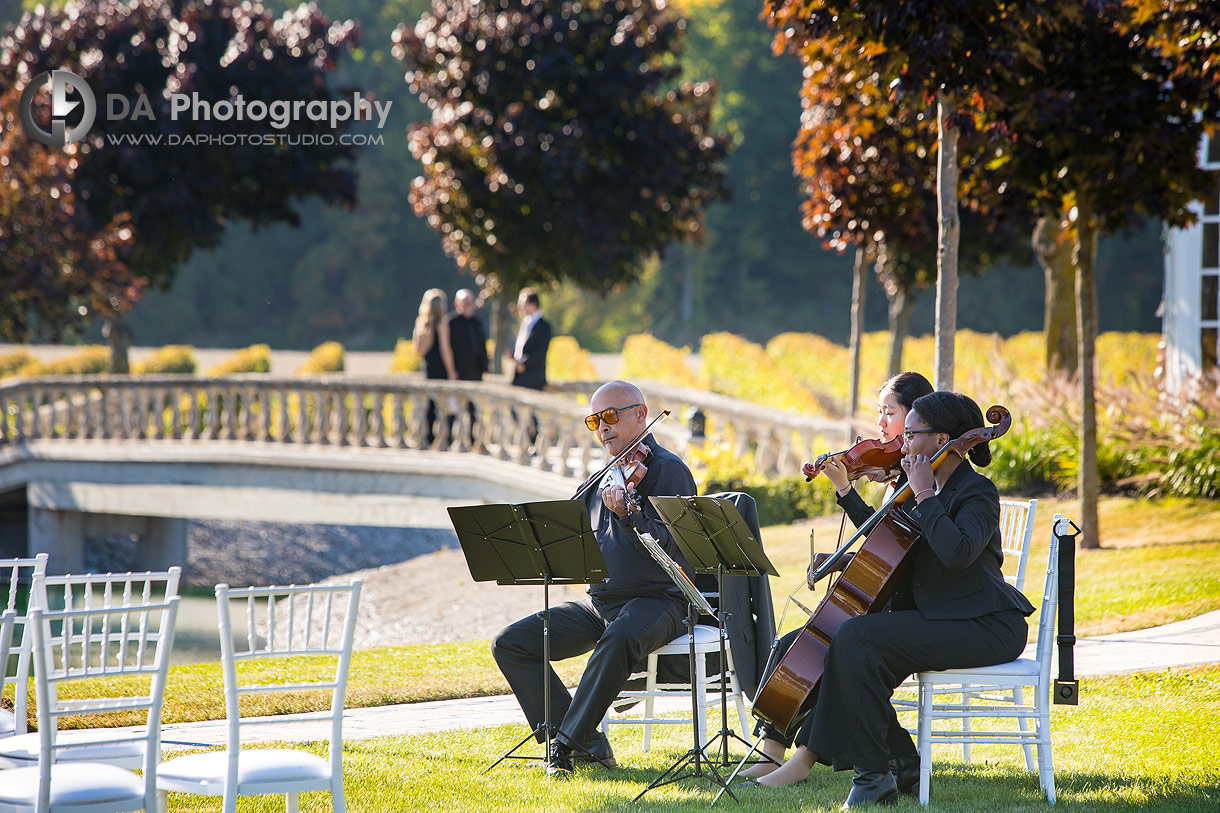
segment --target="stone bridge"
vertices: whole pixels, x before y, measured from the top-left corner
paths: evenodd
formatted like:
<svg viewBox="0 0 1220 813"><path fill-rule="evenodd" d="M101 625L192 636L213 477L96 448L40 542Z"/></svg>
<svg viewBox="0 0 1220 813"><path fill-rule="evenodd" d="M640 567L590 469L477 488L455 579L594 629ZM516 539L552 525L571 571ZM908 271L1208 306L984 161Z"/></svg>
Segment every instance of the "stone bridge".
<svg viewBox="0 0 1220 813"><path fill-rule="evenodd" d="M48 551L54 570L80 570L86 537L124 533L139 539L142 566L158 568L184 561L187 518L412 527L448 527L447 505L569 498L582 480L603 465L602 451L582 422L596 383L568 383L543 393L492 382L446 382L409 375L379 377L238 375L221 378L190 376L100 376L12 379L0 387L0 550L11 555ZM654 427L659 442L682 454L707 444L728 444L731 455L753 454L757 469L767 474L795 473L813 451L842 441L848 430L844 422L803 417L696 390L648 384L643 388L653 413L670 408L672 417ZM436 404L437 419L429 426L429 402Z"/></svg>

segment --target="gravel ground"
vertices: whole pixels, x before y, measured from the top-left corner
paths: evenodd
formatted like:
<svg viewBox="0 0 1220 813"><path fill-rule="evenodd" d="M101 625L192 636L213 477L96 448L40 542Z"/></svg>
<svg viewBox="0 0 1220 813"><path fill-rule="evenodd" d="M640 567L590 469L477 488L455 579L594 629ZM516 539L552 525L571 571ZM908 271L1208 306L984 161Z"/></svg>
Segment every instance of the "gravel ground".
<svg viewBox="0 0 1220 813"><path fill-rule="evenodd" d="M188 522L188 560L183 573L183 584L208 587L222 582L237 586L345 581L356 576L364 580L356 636L356 648L468 640L487 640L506 624L543 608L544 590L537 586L506 586L472 580L463 554L451 529L409 529L240 522ZM86 568L95 571L123 571L135 568L136 542L122 538L90 539L86 547ZM551 606L583 595L583 586L551 588Z"/></svg>

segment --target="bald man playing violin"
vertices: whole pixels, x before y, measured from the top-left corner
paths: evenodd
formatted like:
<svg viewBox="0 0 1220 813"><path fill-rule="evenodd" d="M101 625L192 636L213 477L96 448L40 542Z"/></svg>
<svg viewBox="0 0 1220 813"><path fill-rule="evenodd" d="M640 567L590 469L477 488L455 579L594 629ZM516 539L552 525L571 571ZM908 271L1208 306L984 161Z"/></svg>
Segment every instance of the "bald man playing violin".
<svg viewBox="0 0 1220 813"><path fill-rule="evenodd" d="M677 586L641 545L635 532L651 534L689 574L690 570L647 497L695 495L695 482L686 464L647 435L648 409L640 389L627 381L611 381L598 389L591 400L591 414L584 420L611 458L641 442L648 448L642 462L647 471L631 492L608 476L585 493L590 519L610 577L589 587L587 599L563 604L550 610L550 659L559 661L592 651L574 696L548 665L546 675L551 684L553 738L546 762L548 776L571 776L574 760L598 762L610 768L616 764L609 740L596 729L617 694L624 688L632 671L652 652L681 634L687 604ZM518 700L529 723L543 743L544 687L542 683L543 633L541 614L534 614L509 625L494 639L491 652Z"/></svg>

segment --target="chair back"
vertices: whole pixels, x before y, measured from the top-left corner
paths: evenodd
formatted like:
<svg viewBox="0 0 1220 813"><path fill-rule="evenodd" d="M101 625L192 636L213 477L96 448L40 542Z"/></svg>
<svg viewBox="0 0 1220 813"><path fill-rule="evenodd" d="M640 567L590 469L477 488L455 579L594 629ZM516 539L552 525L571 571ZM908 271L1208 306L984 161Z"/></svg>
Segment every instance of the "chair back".
<svg viewBox="0 0 1220 813"><path fill-rule="evenodd" d="M139 730L115 728L107 741L115 743L141 741L145 743L143 765L144 797L149 810L155 810L156 768L160 759L160 722L179 599L176 595L163 602L133 604L129 606L48 611L35 607L29 615L39 738L40 793L44 795L40 809L48 809L52 765L56 759L56 737L61 719L99 714L136 713L144 716L147 724ZM58 699L61 685L101 680L111 686L109 678L124 678L122 686L141 685L147 679L148 693L137 690L101 697ZM64 692L70 696L80 694L80 690Z"/></svg>
<svg viewBox="0 0 1220 813"><path fill-rule="evenodd" d="M36 580L45 575L48 558L48 553L40 553L33 557L23 558L0 559L0 578L7 586L4 609L14 613L14 627L11 633L10 648L0 661L7 669L8 658L12 653L12 644L21 629L16 675L13 683L17 688L14 693L13 724L13 734L22 734L27 731L28 699L27 688L30 674L30 637L24 633L28 608L33 603L29 594Z"/></svg>
<svg viewBox="0 0 1220 813"><path fill-rule="evenodd" d="M1051 539L1049 544L1045 583L1039 614L1039 625L1036 651L1042 690L1048 691L1052 657L1055 644L1055 628L1058 600L1058 558L1059 543L1056 533L1060 522L1071 521L1057 513L1053 518Z"/></svg>
<svg viewBox="0 0 1220 813"><path fill-rule="evenodd" d="M1010 560L1015 561L1015 570L1004 574L1006 580L1020 591L1024 588L1037 504L1037 499L1024 500L1000 499L1000 527L1002 547L1006 562Z"/></svg>
<svg viewBox="0 0 1220 813"><path fill-rule="evenodd" d="M285 724L284 717L242 716L242 699L262 695L328 690L332 696L330 712L293 716L293 722L310 722L329 718L331 725L330 758L337 775L341 775L342 715L362 580L356 579L347 584L232 588L222 583L216 587L228 734L230 774L235 777L243 728L266 723ZM283 668L284 681L268 685L253 682L243 664L271 659L297 658L308 656L333 657L336 663L332 677L312 679ZM244 629L234 630L234 618L241 620Z"/></svg>

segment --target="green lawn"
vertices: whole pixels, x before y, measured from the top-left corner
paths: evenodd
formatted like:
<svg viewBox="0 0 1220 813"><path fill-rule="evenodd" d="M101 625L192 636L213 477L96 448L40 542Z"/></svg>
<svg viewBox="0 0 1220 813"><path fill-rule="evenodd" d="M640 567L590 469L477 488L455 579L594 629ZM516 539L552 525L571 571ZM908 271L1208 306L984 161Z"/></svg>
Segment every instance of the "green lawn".
<svg viewBox="0 0 1220 813"><path fill-rule="evenodd" d="M690 746L689 730L676 725L654 735L653 749L643 754L636 727L615 728L614 739L619 768L581 767L570 782L548 780L538 762L507 762L485 775L482 770L525 735L523 725L347 743L344 756L348 811L362 813L435 810L458 811L597 811L614 810L707 811L712 795L703 781L689 780L648 792L638 805L630 801ZM1082 680L1080 707L1054 706L1051 724L1059 811L1098 811L1122 808L1169 813L1220 810L1220 755L1216 748L1216 732L1220 730L1220 666ZM958 747L940 746L935 753L932 807L970 813L1045 810L1036 775L1026 773L1018 747L974 746L974 764L962 764ZM751 792L739 805L723 798L716 808L749 811L837 811L850 786L850 774L817 767L805 784L780 790ZM170 811L219 810L219 800L170 795ZM301 811L329 811L327 794L305 794L301 800ZM282 811L282 798L243 801L243 810ZM897 809L919 810L917 800L904 798Z"/></svg>
<svg viewBox="0 0 1220 813"><path fill-rule="evenodd" d="M1076 633L1085 636L1150 627L1220 608L1220 501L1188 500L1156 501L1110 498L1100 504L1105 548L1077 553ZM469 642L362 650L354 653L347 700L350 707L367 707L398 703L508 693L508 687L491 658L488 640ZM763 544L781 576L771 579L777 614L783 610L786 593L799 587L798 598L808 606L818 598L802 586L809 553L809 527L816 527L820 550L831 550L838 531L838 519L822 519L763 529ZM171 668L164 714L166 723L224 718L219 664L207 663ZM1042 500L1038 507L1026 591L1035 605L1039 604L1043 570L1053 513L1060 512L1072 517L1077 506L1068 501ZM325 707L322 697L301 697L273 706L258 706L261 713L284 713ZM560 663L561 675L573 685L583 670L583 657ZM800 619L790 611L784 627L793 627ZM272 681L275 664L271 664L266 679ZM1031 635L1036 633L1036 616L1031 622Z"/></svg>

